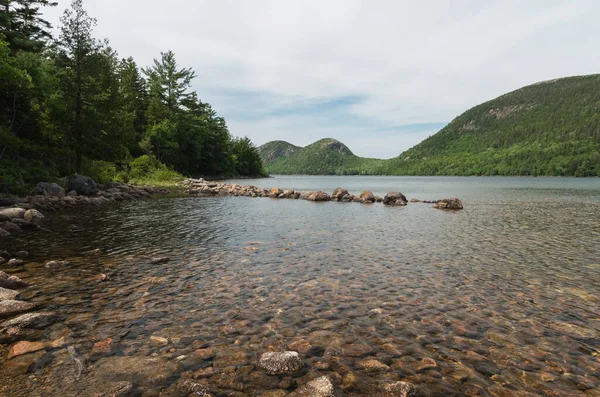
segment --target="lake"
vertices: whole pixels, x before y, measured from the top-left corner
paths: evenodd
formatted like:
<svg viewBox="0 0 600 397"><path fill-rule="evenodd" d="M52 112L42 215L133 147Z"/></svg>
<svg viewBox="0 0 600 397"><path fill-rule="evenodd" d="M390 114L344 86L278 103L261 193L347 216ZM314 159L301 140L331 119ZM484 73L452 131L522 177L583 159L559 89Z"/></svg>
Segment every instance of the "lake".
<svg viewBox="0 0 600 397"><path fill-rule="evenodd" d="M333 191L338 185L356 195L366 188L379 196L396 189L408 197L429 200L460 196L466 209L454 212L433 209L431 204L411 203L405 207L386 207L381 204L336 203L233 197L154 199L47 214L45 232L25 233L0 240L0 249L29 251L28 263L22 268L0 268L32 284L20 295L43 310L60 313L62 319L41 331L34 331L24 339L43 342L45 349L8 360L5 353L11 342L5 336L0 345L0 396L98 395L122 380L133 383L136 396L188 396L178 387L185 378L206 385L217 395L283 396L316 377L328 375L345 396L371 396L383 385L402 380L416 385L420 396L528 396L600 396L600 179L544 178L350 177L281 176L269 179L234 181L269 188ZM306 363L304 369L291 375L268 376L255 367L262 352L296 350ZM77 366L64 347L73 346L86 363L86 372L77 380ZM71 264L51 271L43 266L49 260L68 260ZM151 264L151 257L170 257L167 264ZM111 281L99 282L93 276L106 273ZM100 248L101 255L83 254Z"/></svg>

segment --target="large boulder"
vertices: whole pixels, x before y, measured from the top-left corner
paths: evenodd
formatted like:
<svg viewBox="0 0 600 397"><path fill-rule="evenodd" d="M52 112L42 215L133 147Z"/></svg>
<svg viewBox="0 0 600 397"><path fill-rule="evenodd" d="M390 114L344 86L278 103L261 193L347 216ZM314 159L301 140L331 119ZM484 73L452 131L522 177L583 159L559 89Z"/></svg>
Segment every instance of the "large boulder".
<svg viewBox="0 0 600 397"><path fill-rule="evenodd" d="M35 223L43 219L44 219L44 215L40 212L39 211L34 209L30 209L25 212L24 216L24 220L31 223Z"/></svg>
<svg viewBox="0 0 600 397"><path fill-rule="evenodd" d="M376 199L372 192L366 190L361 193L360 197L363 201L365 203L373 203L377 200Z"/></svg>
<svg viewBox="0 0 600 397"><path fill-rule="evenodd" d="M33 304L28 302L13 300L6 300L4 301L0 301L0 317L7 317L16 314L31 310L35 307Z"/></svg>
<svg viewBox="0 0 600 397"><path fill-rule="evenodd" d="M463 205L461 200L458 198L451 198L447 199L443 199L438 202L434 205L434 208L440 209L453 210L459 210L463 209Z"/></svg>
<svg viewBox="0 0 600 397"><path fill-rule="evenodd" d="M48 196L65 197L65 189L55 183L40 182L36 186L36 194L41 195Z"/></svg>
<svg viewBox="0 0 600 397"><path fill-rule="evenodd" d="M334 190L332 195L332 199L336 201L340 201L344 196L348 196L349 194L348 190L341 188L340 189L339 187Z"/></svg>
<svg viewBox="0 0 600 397"><path fill-rule="evenodd" d="M286 351L284 352L268 352L263 354L259 360L258 367L262 370L272 375L291 374L296 372L303 368L304 363L297 352L293 351Z"/></svg>
<svg viewBox="0 0 600 397"><path fill-rule="evenodd" d="M309 195L307 199L310 201L318 202L331 201L331 197L326 193L321 191L316 191L318 192L313 192Z"/></svg>
<svg viewBox="0 0 600 397"><path fill-rule="evenodd" d="M10 218L23 218L25 214L26 210L22 208L8 208L0 210L0 214L2 214Z"/></svg>
<svg viewBox="0 0 600 397"><path fill-rule="evenodd" d="M77 174L71 178L68 183L68 191L75 191L79 195L91 196L97 194L98 190L98 187L95 181L88 177L81 175Z"/></svg>
<svg viewBox="0 0 600 397"><path fill-rule="evenodd" d="M401 193L399 192L390 192L385 195L385 196L383 200L383 204L385 205L398 206L406 206L408 202L407 198Z"/></svg>

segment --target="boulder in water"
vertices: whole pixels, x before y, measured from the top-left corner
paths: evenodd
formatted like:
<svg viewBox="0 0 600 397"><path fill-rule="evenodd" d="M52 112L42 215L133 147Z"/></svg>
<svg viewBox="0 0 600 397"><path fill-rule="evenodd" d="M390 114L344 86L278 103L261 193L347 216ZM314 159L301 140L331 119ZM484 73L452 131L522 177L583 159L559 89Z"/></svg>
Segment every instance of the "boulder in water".
<svg viewBox="0 0 600 397"><path fill-rule="evenodd" d="M277 198L284 193L283 192L280 188L279 188L271 188L268 195L271 198Z"/></svg>
<svg viewBox="0 0 600 397"><path fill-rule="evenodd" d="M75 191L79 195L91 196L97 194L98 188L96 182L92 179L88 177L81 175L77 174L70 179L68 183L68 191Z"/></svg>
<svg viewBox="0 0 600 397"><path fill-rule="evenodd" d="M2 228L0 228L0 237L6 237L10 235L11 234Z"/></svg>
<svg viewBox="0 0 600 397"><path fill-rule="evenodd" d="M383 205L398 206L406 206L408 202L406 198L402 193L398 192L388 192L383 199Z"/></svg>
<svg viewBox="0 0 600 397"><path fill-rule="evenodd" d="M15 276L8 276L5 272L1 271L0 272L0 288L14 289L19 288L26 287L28 284L24 282L19 278Z"/></svg>
<svg viewBox="0 0 600 397"><path fill-rule="evenodd" d="M287 395L290 397L334 397L339 395L334 386L331 380L328 376L323 376L309 382L290 394Z"/></svg>
<svg viewBox="0 0 600 397"><path fill-rule="evenodd" d="M332 195L332 199L336 201L340 201L343 197L349 195L349 194L348 190L341 188L340 189L339 187L334 190Z"/></svg>
<svg viewBox="0 0 600 397"><path fill-rule="evenodd" d="M463 205L461 200L458 198L449 198L447 199L443 199L437 202L434 206L434 208L440 209L451 210L459 210L463 209Z"/></svg>
<svg viewBox="0 0 600 397"><path fill-rule="evenodd" d="M376 199L372 192L366 190L361 193L360 197L363 201L365 203L373 203L377 200Z"/></svg>
<svg viewBox="0 0 600 397"><path fill-rule="evenodd" d="M263 354L260 359L258 364L259 368L271 375L291 374L298 371L304 367L304 363L297 352L293 351L286 351L284 352L268 352Z"/></svg>
<svg viewBox="0 0 600 397"><path fill-rule="evenodd" d="M43 219L44 219L44 215L40 212L39 211L34 209L30 209L25 212L24 216L24 220L31 223L35 223Z"/></svg>
<svg viewBox="0 0 600 397"><path fill-rule="evenodd" d="M310 201L319 202L331 201L331 197L326 193L321 191L316 191L318 192L313 192L309 195L307 199Z"/></svg>
<svg viewBox="0 0 600 397"><path fill-rule="evenodd" d="M13 300L6 300L0 302L0 317L7 317L16 314L31 310L35 307L33 304L28 302Z"/></svg>
<svg viewBox="0 0 600 397"><path fill-rule="evenodd" d="M17 327L22 328L28 328L41 329L46 327L53 323L57 318L56 313L50 312L41 312L37 313L29 313L21 315L13 319L4 322L2 325L3 328Z"/></svg>
<svg viewBox="0 0 600 397"><path fill-rule="evenodd" d="M416 396L417 392L416 386L408 382L399 381L397 382L391 383L383 385L381 388L385 396L394 397L412 397Z"/></svg>
<svg viewBox="0 0 600 397"><path fill-rule="evenodd" d="M10 218L23 218L26 211L25 209L21 208L8 208L0 210L0 214L2 214Z"/></svg>
<svg viewBox="0 0 600 397"><path fill-rule="evenodd" d="M10 289L2 288L0 286L0 301L10 300L14 300L18 297L19 293L20 292L16 291Z"/></svg>

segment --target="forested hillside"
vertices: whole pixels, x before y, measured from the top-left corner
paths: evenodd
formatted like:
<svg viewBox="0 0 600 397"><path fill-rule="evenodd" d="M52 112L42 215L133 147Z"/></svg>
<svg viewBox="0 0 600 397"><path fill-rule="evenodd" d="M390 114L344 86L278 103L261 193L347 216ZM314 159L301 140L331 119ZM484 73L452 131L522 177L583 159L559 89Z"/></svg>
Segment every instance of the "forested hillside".
<svg viewBox="0 0 600 397"><path fill-rule="evenodd" d="M600 74L565 78L533 84L472 108L458 117L442 130L386 164L382 172L387 174L444 175L523 175L546 176L600 176Z"/></svg>
<svg viewBox="0 0 600 397"><path fill-rule="evenodd" d="M384 160L362 158L354 155L346 145L334 139L327 138L316 142L303 148L299 148L286 142L280 141L269 142L258 149L269 173L276 174L298 174L321 175L371 175L380 173Z"/></svg>
<svg viewBox="0 0 600 397"><path fill-rule="evenodd" d="M255 148L248 138L232 138L225 122L208 103L202 101L189 87L196 76L192 68L180 67L171 51L159 54L152 65L141 69L132 58L120 58L106 40L98 40L93 33L96 21L85 12L82 0L74 0L62 17L59 32L54 38L51 34L51 26L43 19L42 8L54 5L48 0L9 0L0 9L0 191L25 192L36 182L56 180L73 173L83 173L101 181L113 180L159 180L179 178L180 174L198 176L265 175L262 163Z"/></svg>

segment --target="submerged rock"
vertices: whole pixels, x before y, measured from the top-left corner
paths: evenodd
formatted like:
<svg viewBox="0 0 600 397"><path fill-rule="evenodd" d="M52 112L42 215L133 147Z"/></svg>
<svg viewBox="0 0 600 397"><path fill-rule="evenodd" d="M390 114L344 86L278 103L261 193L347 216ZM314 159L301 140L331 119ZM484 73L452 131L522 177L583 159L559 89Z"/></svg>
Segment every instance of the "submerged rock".
<svg viewBox="0 0 600 397"><path fill-rule="evenodd" d="M406 382L399 381L399 382L392 383L384 385L381 388L384 396L389 397L411 397L416 396L417 390L414 384Z"/></svg>
<svg viewBox="0 0 600 397"><path fill-rule="evenodd" d="M9 300L15 300L19 293L20 292L16 291L10 289L2 288L0 286L0 301Z"/></svg>
<svg viewBox="0 0 600 397"><path fill-rule="evenodd" d="M50 312L41 312L37 313L29 313L21 315L13 319L3 322L1 327L6 328L12 327L42 329L46 327L56 321L58 317L56 313Z"/></svg>
<svg viewBox="0 0 600 397"><path fill-rule="evenodd" d="M35 342L21 341L9 347L8 358L10 358L30 353L45 349L46 345L41 342Z"/></svg>
<svg viewBox="0 0 600 397"><path fill-rule="evenodd" d="M434 208L441 209L455 210L459 210L463 209L463 205L461 200L458 198L450 198L448 199L444 199L440 200L437 204L434 205Z"/></svg>
<svg viewBox="0 0 600 397"><path fill-rule="evenodd" d="M45 268L52 269L57 269L70 265L70 262L66 261L50 261L45 264Z"/></svg>
<svg viewBox="0 0 600 397"><path fill-rule="evenodd" d="M16 224L12 222L3 222L5 223L0 223L0 229L2 229L9 234L13 234L21 232L21 228Z"/></svg>
<svg viewBox="0 0 600 397"><path fill-rule="evenodd" d="M0 228L0 237L6 237L10 235L11 234L2 228Z"/></svg>
<svg viewBox="0 0 600 397"><path fill-rule="evenodd" d="M28 286L28 284L24 282L19 278L15 276L8 276L5 272L1 271L0 272L0 288L4 288L13 289L20 288Z"/></svg>
<svg viewBox="0 0 600 397"><path fill-rule="evenodd" d="M338 395L335 387L328 376L323 376L309 382L292 393L288 394L289 397L333 397Z"/></svg>
<svg viewBox="0 0 600 397"><path fill-rule="evenodd" d="M388 192L383 199L383 205L398 206L406 206L408 202L406 198L402 193L398 192Z"/></svg>
<svg viewBox="0 0 600 397"><path fill-rule="evenodd" d="M35 306L31 303L22 301L12 300L6 300L0 302L0 317L6 317L21 313L27 311L32 310Z"/></svg>
<svg viewBox="0 0 600 397"><path fill-rule="evenodd" d="M286 374L291 374L298 371L304 367L304 363L297 352L293 351L287 351L283 352L268 352L263 354L259 360L258 367L269 374L273 375Z"/></svg>
<svg viewBox="0 0 600 397"><path fill-rule="evenodd" d="M7 265L12 266L23 266L25 263L25 261L21 259L13 258L8 261Z"/></svg>
<svg viewBox="0 0 600 397"><path fill-rule="evenodd" d="M176 364L161 358L137 356L113 356L100 359L95 365L94 376L112 381L132 381L136 384L142 384L159 385L163 383L177 371L178 367Z"/></svg>
<svg viewBox="0 0 600 397"><path fill-rule="evenodd" d="M170 258L166 257L156 257L150 259L150 264L161 264L168 263L170 260Z"/></svg>

